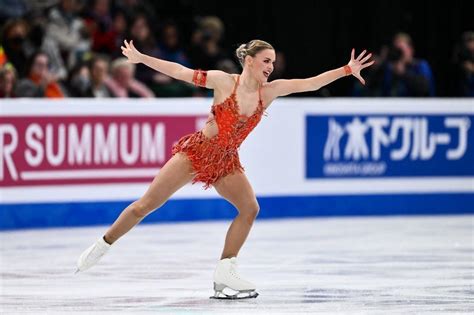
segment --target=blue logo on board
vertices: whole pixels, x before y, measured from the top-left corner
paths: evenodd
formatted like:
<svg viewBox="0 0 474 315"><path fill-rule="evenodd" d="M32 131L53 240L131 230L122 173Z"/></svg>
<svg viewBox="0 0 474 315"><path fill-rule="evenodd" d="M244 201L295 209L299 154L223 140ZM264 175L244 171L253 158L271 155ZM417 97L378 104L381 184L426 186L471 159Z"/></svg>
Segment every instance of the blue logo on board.
<svg viewBox="0 0 474 315"><path fill-rule="evenodd" d="M307 165L306 174L308 178L332 177L399 176L455 176L474 175L474 156L471 142L473 135L471 124L472 116L412 115L337 115L333 116L315 115L306 116L306 159Z"/></svg>

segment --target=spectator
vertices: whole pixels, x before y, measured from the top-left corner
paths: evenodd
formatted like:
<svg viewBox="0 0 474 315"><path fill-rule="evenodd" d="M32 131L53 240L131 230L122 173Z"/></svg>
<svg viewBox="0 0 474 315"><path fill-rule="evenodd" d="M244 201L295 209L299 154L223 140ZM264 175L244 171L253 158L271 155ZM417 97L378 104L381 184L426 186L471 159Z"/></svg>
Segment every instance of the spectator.
<svg viewBox="0 0 474 315"><path fill-rule="evenodd" d="M141 51L146 54L154 57L158 57L159 51L157 46L156 41L150 29L149 23L147 17L143 14L139 14L141 15L137 15L131 25L130 35L133 40L135 46ZM155 82L156 71L142 64L138 64L136 68L136 78L142 82L150 86Z"/></svg>
<svg viewBox="0 0 474 315"><path fill-rule="evenodd" d="M161 39L158 52L158 58L165 60L179 63L187 67L191 66L186 53L181 48L179 31L176 24L172 21L168 21L163 25L160 38ZM165 97L192 96L197 89L193 86L179 80L176 80L159 72L153 71L153 82L151 86L156 96ZM148 66L147 69L151 69Z"/></svg>
<svg viewBox="0 0 474 315"><path fill-rule="evenodd" d="M135 69L135 65L128 62L126 58L118 58L112 62L111 69L111 74L112 76L105 81L106 85L112 92L115 97L144 97L149 98L154 96L153 92L142 83L134 78Z"/></svg>
<svg viewBox="0 0 474 315"><path fill-rule="evenodd" d="M0 66L2 66L6 64L8 60L3 47L0 44Z"/></svg>
<svg viewBox="0 0 474 315"><path fill-rule="evenodd" d="M11 63L7 63L1 67L0 70L0 98L11 98L16 96L14 90L15 92L16 79L17 77L16 72L14 68Z"/></svg>
<svg viewBox="0 0 474 315"><path fill-rule="evenodd" d="M70 72L68 82L68 86L69 96L74 97L86 97L86 93L90 88L91 84L90 71L88 65L85 63L80 63L73 68Z"/></svg>
<svg viewBox="0 0 474 315"><path fill-rule="evenodd" d="M43 52L36 52L30 59L27 66L27 70L28 76L19 82L15 92L18 97L36 97L59 98L65 97L64 91L56 80L56 77L48 70L49 63L48 56Z"/></svg>
<svg viewBox="0 0 474 315"><path fill-rule="evenodd" d="M150 1L136 0L115 0L114 3L115 7L122 11L128 16L134 16L141 13L146 12L149 16L154 13L154 8L150 3ZM151 16L153 21L154 19L155 21L155 16Z"/></svg>
<svg viewBox="0 0 474 315"><path fill-rule="evenodd" d="M94 97L98 98L113 97L112 92L105 83L106 79L108 75L109 62L105 57L101 56L97 56L91 59L89 64L91 84L85 95L87 97Z"/></svg>
<svg viewBox="0 0 474 315"><path fill-rule="evenodd" d="M83 20L77 15L80 5L79 0L61 0L59 6L53 8L50 12L48 18L48 24L46 30L46 36L56 42L61 51L66 54L66 63L68 68L73 68L78 60L83 60L82 55L90 51L91 41L88 36Z"/></svg>
<svg viewBox="0 0 474 315"><path fill-rule="evenodd" d="M45 29L47 21L38 16L33 18L29 25L31 25L29 34L28 39L25 44L28 56L32 55L35 51L42 51L48 55L50 72L55 75L58 80L62 80L67 78L68 74L68 70L65 65L57 42L51 38L45 36Z"/></svg>
<svg viewBox="0 0 474 315"><path fill-rule="evenodd" d="M127 23L127 17L123 10L117 10L111 15L109 14L108 0L98 0L95 4L100 6L94 11L93 10L85 20L85 23L92 38L92 50L97 53L104 54L116 58L122 56L120 47L126 37Z"/></svg>
<svg viewBox="0 0 474 315"><path fill-rule="evenodd" d="M8 21L3 28L2 33L2 45L8 61L12 63L19 75L20 76L24 76L26 73L26 65L28 58L26 50L26 39L28 35L29 29L28 25L26 21L21 19Z"/></svg>
<svg viewBox="0 0 474 315"><path fill-rule="evenodd" d="M119 33L124 31L126 27L124 23L124 16L119 14L113 17L112 18L110 7L110 0L94 0L92 4L92 8L88 14L88 17L84 20L92 39L92 50L99 53L110 54L116 53L117 46L116 37L119 36ZM117 20L119 23L116 24Z"/></svg>
<svg viewBox="0 0 474 315"><path fill-rule="evenodd" d="M193 67L206 70L212 69L216 69L218 62L224 59L229 59L229 58L220 45L221 40L224 33L224 24L217 16L208 16L203 18L199 21L197 30L193 33L191 46L189 54Z"/></svg>
<svg viewBox="0 0 474 315"><path fill-rule="evenodd" d="M455 50L455 61L454 59L456 70L456 95L470 97L474 97L474 31L468 31L463 33L461 43Z"/></svg>
<svg viewBox="0 0 474 315"><path fill-rule="evenodd" d="M161 40L159 46L159 58L169 61L175 62L187 67L191 66L187 56L181 48L180 40L180 36L178 28L176 24L172 22L168 22L164 24L161 33Z"/></svg>
<svg viewBox="0 0 474 315"><path fill-rule="evenodd" d="M120 48L125 38L126 34L127 24L128 26L126 14L120 10L116 10L113 16L112 32L112 36L114 40L113 46L113 50L108 54L111 56L116 58L122 55Z"/></svg>
<svg viewBox="0 0 474 315"><path fill-rule="evenodd" d="M362 85L357 79L354 85L352 91L352 96L365 97L379 97L383 95L382 87L383 79L386 66L387 58L390 49L387 45L383 45L378 52L374 52L371 59L374 60L374 64L366 69L364 69L365 73L365 85Z"/></svg>
<svg viewBox="0 0 474 315"><path fill-rule="evenodd" d="M395 35L392 43L392 47L388 54L388 59L385 65L384 69L382 87L382 96L435 96L435 91L434 80L430 66L426 60L414 58L414 50L411 38L407 33L399 33Z"/></svg>

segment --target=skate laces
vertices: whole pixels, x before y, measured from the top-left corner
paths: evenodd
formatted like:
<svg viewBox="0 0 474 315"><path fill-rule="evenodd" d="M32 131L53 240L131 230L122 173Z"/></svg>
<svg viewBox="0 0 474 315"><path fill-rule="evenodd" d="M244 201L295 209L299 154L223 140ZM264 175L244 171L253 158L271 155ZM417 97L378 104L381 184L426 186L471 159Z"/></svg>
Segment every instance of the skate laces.
<svg viewBox="0 0 474 315"><path fill-rule="evenodd" d="M96 259L102 257L105 253L107 249L108 248L105 248L99 244L96 243L89 254L86 256L89 258Z"/></svg>
<svg viewBox="0 0 474 315"><path fill-rule="evenodd" d="M240 279L239 275L237 273L237 267L238 265L236 260L234 259L230 259L230 273L235 277L238 279Z"/></svg>

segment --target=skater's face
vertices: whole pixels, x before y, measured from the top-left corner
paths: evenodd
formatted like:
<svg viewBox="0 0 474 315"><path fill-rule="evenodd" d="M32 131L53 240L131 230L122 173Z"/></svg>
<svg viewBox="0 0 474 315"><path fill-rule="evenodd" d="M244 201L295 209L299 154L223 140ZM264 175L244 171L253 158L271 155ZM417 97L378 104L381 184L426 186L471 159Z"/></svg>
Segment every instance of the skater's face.
<svg viewBox="0 0 474 315"><path fill-rule="evenodd" d="M264 49L253 56L255 57L248 56L249 59L247 61L252 74L260 82L267 82L270 75L273 71L274 67L274 63L276 59L275 52L273 49Z"/></svg>

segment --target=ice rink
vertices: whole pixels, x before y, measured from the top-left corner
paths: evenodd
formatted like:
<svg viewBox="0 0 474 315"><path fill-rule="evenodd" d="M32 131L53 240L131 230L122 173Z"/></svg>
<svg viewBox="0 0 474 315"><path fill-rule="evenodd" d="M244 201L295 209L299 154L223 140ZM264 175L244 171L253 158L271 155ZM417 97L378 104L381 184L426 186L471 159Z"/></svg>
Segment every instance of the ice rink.
<svg viewBox="0 0 474 315"><path fill-rule="evenodd" d="M74 274L76 261L81 252L105 232L107 226L1 232L1 314L272 314L453 314L474 312L473 290L473 238L474 216L454 216L409 216L320 218L285 220L257 220L251 233L239 256L239 270L242 276L255 283L260 296L255 299L234 301L212 300L212 275L221 251L229 221L169 224L140 224L114 244L110 251L97 265L83 273Z"/></svg>

